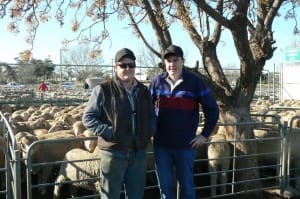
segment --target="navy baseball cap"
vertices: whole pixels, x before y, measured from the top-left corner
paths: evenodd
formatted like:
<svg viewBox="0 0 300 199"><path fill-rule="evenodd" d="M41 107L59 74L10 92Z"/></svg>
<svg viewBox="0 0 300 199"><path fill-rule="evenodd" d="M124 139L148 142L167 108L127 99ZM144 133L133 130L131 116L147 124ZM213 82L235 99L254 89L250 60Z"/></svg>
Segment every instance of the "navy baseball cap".
<svg viewBox="0 0 300 199"><path fill-rule="evenodd" d="M164 54L164 58L165 58L169 55L175 55L175 56L183 58L183 53L182 49L178 46L174 45L170 45L165 51Z"/></svg>
<svg viewBox="0 0 300 199"><path fill-rule="evenodd" d="M120 61L124 58L127 57L125 58L130 58L134 60L136 59L136 58L134 54L130 49L126 48L123 48L121 49L116 53L115 58L115 62L119 62Z"/></svg>

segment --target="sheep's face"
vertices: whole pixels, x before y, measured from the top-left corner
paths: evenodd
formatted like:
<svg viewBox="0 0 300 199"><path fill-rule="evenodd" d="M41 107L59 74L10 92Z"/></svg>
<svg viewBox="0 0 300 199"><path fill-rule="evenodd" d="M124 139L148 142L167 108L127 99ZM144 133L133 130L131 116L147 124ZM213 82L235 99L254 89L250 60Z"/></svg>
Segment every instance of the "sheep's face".
<svg viewBox="0 0 300 199"><path fill-rule="evenodd" d="M38 140L35 136L31 135L27 135L23 137L20 140L20 147L22 152L22 156L25 157L26 157L30 146L31 146L32 143ZM34 147L31 153L32 154L33 154L37 151L34 150L38 147Z"/></svg>
<svg viewBox="0 0 300 199"><path fill-rule="evenodd" d="M90 140L86 140L85 139L84 144L85 149L89 151L89 152L93 152L95 148L97 145L97 139L88 139ZM88 129L84 131L83 134L86 137L91 137L93 136L93 132Z"/></svg>
<svg viewBox="0 0 300 199"><path fill-rule="evenodd" d="M89 152L93 152L95 149L97 145L97 140L86 140L85 139L84 144L85 149L89 151Z"/></svg>

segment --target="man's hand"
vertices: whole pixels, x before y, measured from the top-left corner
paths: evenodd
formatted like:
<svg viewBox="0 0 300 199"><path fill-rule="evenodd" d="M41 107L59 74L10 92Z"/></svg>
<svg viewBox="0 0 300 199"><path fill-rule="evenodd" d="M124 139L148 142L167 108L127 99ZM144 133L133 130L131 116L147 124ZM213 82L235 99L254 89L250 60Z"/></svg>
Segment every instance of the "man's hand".
<svg viewBox="0 0 300 199"><path fill-rule="evenodd" d="M192 146L192 148L197 148L201 146L205 143L206 143L208 139L202 135L199 135L195 137L190 143Z"/></svg>

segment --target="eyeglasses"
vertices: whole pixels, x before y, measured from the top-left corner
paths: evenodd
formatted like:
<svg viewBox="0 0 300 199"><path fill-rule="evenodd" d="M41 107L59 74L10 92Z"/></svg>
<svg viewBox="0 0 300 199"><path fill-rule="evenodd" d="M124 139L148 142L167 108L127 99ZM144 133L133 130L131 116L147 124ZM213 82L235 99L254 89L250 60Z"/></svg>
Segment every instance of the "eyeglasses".
<svg viewBox="0 0 300 199"><path fill-rule="evenodd" d="M127 67L131 68L135 68L136 67L135 63L122 63L118 64L119 67L123 69L126 69Z"/></svg>

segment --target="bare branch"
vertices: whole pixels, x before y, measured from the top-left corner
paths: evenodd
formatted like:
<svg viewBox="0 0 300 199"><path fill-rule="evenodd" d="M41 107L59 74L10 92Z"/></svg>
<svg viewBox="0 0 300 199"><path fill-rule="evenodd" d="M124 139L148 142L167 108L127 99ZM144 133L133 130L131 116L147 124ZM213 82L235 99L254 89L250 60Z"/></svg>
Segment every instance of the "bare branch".
<svg viewBox="0 0 300 199"><path fill-rule="evenodd" d="M133 22L129 25L132 25L134 29L137 33L140 38L141 38L143 42L147 47L148 49L159 57L160 57L160 52L156 51L152 46L153 45L150 45L144 36L144 35L140 29L137 22L136 23L135 19L132 14L128 6L126 4L125 6L126 10L130 18L130 20Z"/></svg>

